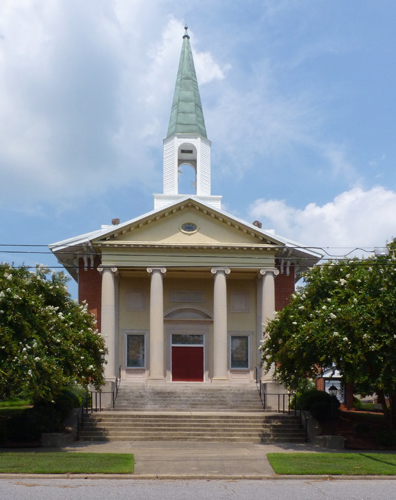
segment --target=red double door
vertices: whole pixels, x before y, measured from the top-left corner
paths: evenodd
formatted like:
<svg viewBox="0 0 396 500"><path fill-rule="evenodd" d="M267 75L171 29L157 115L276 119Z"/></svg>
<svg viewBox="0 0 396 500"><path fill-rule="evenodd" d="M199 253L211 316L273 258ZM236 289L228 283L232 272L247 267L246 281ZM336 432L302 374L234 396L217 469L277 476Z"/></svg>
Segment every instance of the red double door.
<svg viewBox="0 0 396 500"><path fill-rule="evenodd" d="M203 346L172 346L172 381L195 382L204 382L204 350Z"/></svg>

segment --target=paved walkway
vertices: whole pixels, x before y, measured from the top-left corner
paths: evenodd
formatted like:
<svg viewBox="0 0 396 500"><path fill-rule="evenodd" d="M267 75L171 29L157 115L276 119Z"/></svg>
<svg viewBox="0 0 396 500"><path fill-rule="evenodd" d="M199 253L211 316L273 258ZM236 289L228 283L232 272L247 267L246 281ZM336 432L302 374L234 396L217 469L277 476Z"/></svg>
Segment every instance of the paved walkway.
<svg viewBox="0 0 396 500"><path fill-rule="evenodd" d="M267 458L267 453L275 452L292 453L298 452L327 453L351 452L351 450L327 450L308 443L298 444L290 443L268 444L240 443L231 443L161 442L130 442L126 441L118 442L76 442L64 448L52 448L4 449L0 451L25 451L45 453L55 451L117 453L133 453L135 457L135 474L100 474L89 476L94 478L129 479L234 479L274 479L278 478L289 479L312 479L319 480L329 476L276 476ZM335 476L336 479L372 479L374 476ZM31 475L11 474L1 474L1 478L19 478ZM69 477L80 478L86 478L87 474L76 474ZM384 476L374 477L378 479L394 479L394 476ZM33 475L37 477L51 477L47 475ZM383 453L393 453L393 451L386 451ZM60 475L51 475L52 478Z"/></svg>
<svg viewBox="0 0 396 500"><path fill-rule="evenodd" d="M319 452L325 451L323 449L309 444L296 444L284 443L278 445L272 444L237 443L214 443L180 442L124 442L77 442L63 449L67 451L92 452L125 453L133 453L135 457L135 475L186 476L259 477L275 475L266 455L271 452L296 452L300 451Z"/></svg>

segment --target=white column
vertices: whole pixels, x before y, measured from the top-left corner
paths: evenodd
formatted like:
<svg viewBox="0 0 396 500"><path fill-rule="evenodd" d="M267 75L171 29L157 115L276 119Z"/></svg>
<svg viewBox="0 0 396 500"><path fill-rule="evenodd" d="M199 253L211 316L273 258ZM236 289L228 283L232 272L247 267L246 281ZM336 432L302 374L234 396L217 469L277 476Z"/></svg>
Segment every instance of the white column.
<svg viewBox="0 0 396 500"><path fill-rule="evenodd" d="M118 269L114 267L108 268L101 267L97 269L102 275L101 311L101 332L104 336L106 345L108 352L106 356L107 364L105 364L105 377L106 381L115 381L118 371L118 337L116 329L116 320L117 316L116 305L116 282L115 277Z"/></svg>
<svg viewBox="0 0 396 500"><path fill-rule="evenodd" d="M164 356L165 339L164 336L164 317L163 294L163 276L166 272L166 268L147 268L147 272L151 275L150 300L150 353L149 380L165 381Z"/></svg>
<svg viewBox="0 0 396 500"><path fill-rule="evenodd" d="M227 373L228 363L227 321L227 300L226 277L230 273L230 269L226 268L212 268L211 272L214 276L214 301L213 324L213 373L212 382L217 382L228 381Z"/></svg>
<svg viewBox="0 0 396 500"><path fill-rule="evenodd" d="M270 320L274 319L275 313L275 278L280 272L276 269L261 269L259 273L262 277L261 282L261 313L262 333L263 333L267 325ZM274 366L268 373L263 376L263 380L272 380L274 372ZM260 340L264 337L262 335Z"/></svg>

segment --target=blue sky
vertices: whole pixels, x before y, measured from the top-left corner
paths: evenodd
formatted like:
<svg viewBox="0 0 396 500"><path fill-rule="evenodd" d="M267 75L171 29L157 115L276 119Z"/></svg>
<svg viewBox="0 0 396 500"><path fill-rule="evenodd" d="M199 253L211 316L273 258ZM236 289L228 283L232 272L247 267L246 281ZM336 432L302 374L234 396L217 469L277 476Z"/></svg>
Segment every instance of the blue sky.
<svg viewBox="0 0 396 500"><path fill-rule="evenodd" d="M263 227L308 245L331 247L339 255L353 247L375 248L396 236L396 3L392 0L262 0L192 0L186 1L156 0L1 0L0 11L0 244L44 245L97 229L118 216L123 222L153 209L152 193L162 193L162 140L166 135L185 21L189 27L208 135L212 142L212 194L223 194L223 208L247 221L262 220ZM55 265L55 258L46 254L2 254L0 260ZM23 248L17 250L43 251L47 248Z"/></svg>

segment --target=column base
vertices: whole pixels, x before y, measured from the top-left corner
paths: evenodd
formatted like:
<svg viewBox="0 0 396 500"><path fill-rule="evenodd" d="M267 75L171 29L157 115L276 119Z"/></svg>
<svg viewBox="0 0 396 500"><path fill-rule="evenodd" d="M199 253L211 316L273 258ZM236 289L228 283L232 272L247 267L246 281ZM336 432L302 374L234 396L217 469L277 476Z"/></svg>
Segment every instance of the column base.
<svg viewBox="0 0 396 500"><path fill-rule="evenodd" d="M230 379L226 377L213 377L211 380L211 381L213 384L222 385L230 385Z"/></svg>

